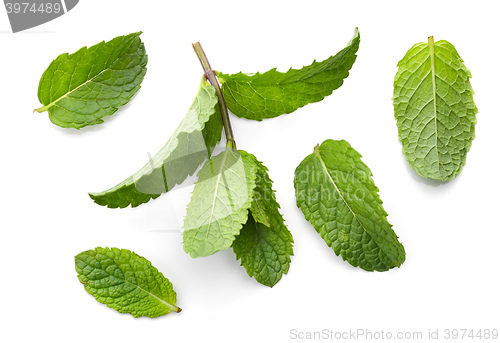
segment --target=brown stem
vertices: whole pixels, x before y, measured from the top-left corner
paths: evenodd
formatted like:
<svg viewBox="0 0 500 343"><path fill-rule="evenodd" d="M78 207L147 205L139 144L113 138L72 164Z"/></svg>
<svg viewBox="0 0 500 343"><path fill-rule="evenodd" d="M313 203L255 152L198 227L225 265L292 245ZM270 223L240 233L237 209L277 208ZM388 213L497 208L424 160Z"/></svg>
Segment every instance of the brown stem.
<svg viewBox="0 0 500 343"><path fill-rule="evenodd" d="M222 119L226 137L227 145L233 147L231 148L236 149L236 144L232 130L228 112L225 100L222 93L219 83L214 71L213 71L207 58L199 42L193 44L193 47L199 59L204 71L205 76L214 88L219 101L219 105L221 112Z"/></svg>

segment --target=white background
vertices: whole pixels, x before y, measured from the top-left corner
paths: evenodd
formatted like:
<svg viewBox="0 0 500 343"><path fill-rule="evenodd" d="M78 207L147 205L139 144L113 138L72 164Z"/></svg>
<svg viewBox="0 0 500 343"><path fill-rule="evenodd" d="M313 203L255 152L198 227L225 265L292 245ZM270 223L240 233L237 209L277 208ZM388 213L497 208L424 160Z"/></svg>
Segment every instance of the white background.
<svg viewBox="0 0 500 343"><path fill-rule="evenodd" d="M21 33L11 34L5 11L0 7L1 191L1 320L0 340L4 342L164 342L169 341L202 342L292 342L291 330L305 331L365 329L375 332L422 331L426 338L429 328L444 337L444 329L500 329L499 256L500 228L498 222L500 188L498 178L499 86L498 8L495 1L302 1L264 2L82 0L71 12L53 21ZM290 270L272 290L249 278L230 249L205 258L192 259L183 252L180 227L190 188L181 188L137 208L109 209L94 204L86 192L106 190L139 169L167 140L189 108L203 72L190 44L200 40L214 69L229 73L265 71L276 66L282 71L325 59L343 48L358 26L362 37L357 60L343 86L321 102L305 106L291 114L260 122L231 118L238 147L252 153L268 167L283 214L296 242ZM397 63L414 43L427 40L428 35L453 43L473 75L471 80L479 113L476 136L462 173L449 183L426 181L411 170L401 151L391 100ZM406 250L407 260L400 269L371 273L350 266L329 249L296 206L293 185L294 169L316 144L328 139L345 139L363 155L364 162L371 168L389 219ZM60 54L140 30L149 56L148 70L141 89L130 103L100 125L77 130L60 128L52 124L45 113L31 113L40 105L37 98L38 81L50 62ZM118 313L96 302L78 281L74 267L74 255L97 246L128 248L149 259L173 284L183 311L152 320Z"/></svg>

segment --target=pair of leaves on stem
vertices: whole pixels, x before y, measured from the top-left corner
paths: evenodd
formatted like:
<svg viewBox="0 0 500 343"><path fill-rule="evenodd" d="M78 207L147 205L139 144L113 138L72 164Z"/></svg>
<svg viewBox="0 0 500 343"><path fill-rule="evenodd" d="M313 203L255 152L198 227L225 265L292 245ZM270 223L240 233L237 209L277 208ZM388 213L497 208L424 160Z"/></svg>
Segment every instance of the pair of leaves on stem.
<svg viewBox="0 0 500 343"><path fill-rule="evenodd" d="M124 36L117 37L108 42L102 42L89 48L84 47L72 54L61 54L52 62L42 76L38 87L38 97L43 106L35 110L39 112L48 111L50 120L55 124L62 127L79 129L86 126L99 124L103 122L102 118L116 112L119 107L125 105L138 90L146 72L147 57L144 45L139 38L141 31ZM222 85L222 92L229 108L235 115L249 119L259 120L275 117L285 113L290 113L307 104L319 101L341 86L355 60L360 41L359 32L356 28L353 38L345 48L335 55L321 62L314 61L311 65L298 69L290 69L285 74L272 69L265 73L247 74L233 74L217 73Z"/></svg>
<svg viewBox="0 0 500 343"><path fill-rule="evenodd" d="M407 52L405 56L398 64L399 68L394 81L394 108L399 134L399 138L403 146L403 151L411 167L421 176L444 181L452 180L460 173L465 163L467 153L475 136L476 113L478 112L473 100L474 93L469 80L471 73L465 66L454 46L449 42L442 40L434 43L433 37L429 37L428 43L417 43Z"/></svg>
<svg viewBox="0 0 500 343"><path fill-rule="evenodd" d="M296 169L294 181L297 205L323 239L334 251L336 255L340 255L352 265L368 271L384 271L401 265L405 260L405 252L395 233L387 220L387 214L383 208L378 193L378 189L371 178L372 174L369 168L362 162L360 154L345 141L326 140L322 144L315 147L314 152L305 158Z"/></svg>
<svg viewBox="0 0 500 343"><path fill-rule="evenodd" d="M145 165L135 173L122 182L103 192L90 193L91 198L98 204L112 208L136 207L169 191L174 186L183 182L187 176L192 174L212 152L215 146L221 139L222 122L215 90L206 80L202 80L198 93L187 115L163 148ZM354 37L341 52L320 63L316 62L299 70L291 70L286 73L280 73L274 70L261 74L250 76L239 73L234 75L218 74L223 76L222 83L222 91L226 98L231 94L246 93L247 97L232 98L234 100L228 102L229 107L236 115L252 119L252 115L238 110L238 106L245 108L251 108L258 113L265 113L268 103L288 103L298 96L303 97L310 94L309 100L302 98L301 107L308 102L318 101L341 85L356 57L360 38L357 28ZM252 106L252 99L259 98L261 93L269 94L266 102ZM275 110L268 117L286 113ZM278 78L273 84L271 75ZM271 90L266 93L266 87ZM340 69L344 73L337 73Z"/></svg>

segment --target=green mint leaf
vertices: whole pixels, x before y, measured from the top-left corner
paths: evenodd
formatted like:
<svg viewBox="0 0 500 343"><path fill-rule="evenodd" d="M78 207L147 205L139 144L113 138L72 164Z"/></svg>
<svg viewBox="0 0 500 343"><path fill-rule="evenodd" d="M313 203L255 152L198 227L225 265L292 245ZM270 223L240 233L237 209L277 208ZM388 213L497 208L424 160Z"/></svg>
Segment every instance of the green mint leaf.
<svg viewBox="0 0 500 343"><path fill-rule="evenodd" d="M442 40L434 44L433 38L429 36L429 43L417 43L407 52L405 56L398 64L399 68L394 81L394 108L399 134L399 138L402 143L403 151L411 167L421 176L444 181L451 180L460 173L465 163L467 153L475 136L476 113L478 112L473 100L473 90L469 81L471 75L453 45L446 41Z"/></svg>
<svg viewBox="0 0 500 343"><path fill-rule="evenodd" d="M248 211L252 203L256 174L256 165L248 153L227 148L223 152L207 161L197 174L198 178L193 191L191 200L188 206L184 226L183 238L185 251L190 254L192 258L207 256L221 250L229 248L240 231L243 224L247 221Z"/></svg>
<svg viewBox="0 0 500 343"><path fill-rule="evenodd" d="M112 208L123 208L129 205L135 207L154 199L173 188L177 184L181 184L188 175L192 175L196 170L211 154L216 144L221 139L222 123L218 101L214 88L204 79L201 83L195 99L191 107L181 123L169 140L151 160L135 173L117 185L105 191L97 193L89 193L90 197L98 204Z"/></svg>
<svg viewBox="0 0 500 343"><path fill-rule="evenodd" d="M345 48L335 55L321 62L314 61L311 65L298 69L290 69L285 73L279 72L274 68L264 73L248 74L241 73L231 75L222 73L217 75L222 84L222 91L227 105L231 112L240 117L257 120L276 117L280 115L293 112L297 109L311 103L320 101L342 85L344 79L348 77L351 68L356 58L356 53L359 47L360 37L357 27L353 38Z"/></svg>
<svg viewBox="0 0 500 343"><path fill-rule="evenodd" d="M103 122L102 117L111 115L121 106L125 105L138 90L146 72L147 57L144 45L139 38L141 31L124 36L117 37L108 42L102 42L89 48L84 47L72 54L61 54L52 62L42 76L39 84L38 93L39 100L44 106L35 111L39 112L48 111L50 120L55 124L62 127L79 129L88 125L95 125Z"/></svg>
<svg viewBox="0 0 500 343"><path fill-rule="evenodd" d="M99 248L80 253L75 258L75 266L80 282L84 285L87 292L95 297L98 302L103 303L121 313L128 313L136 317L146 316L152 318L168 314L172 311L177 312L182 310L176 306L176 294L170 282L146 259L126 249L110 248Z"/></svg>
<svg viewBox="0 0 500 343"><path fill-rule="evenodd" d="M371 170L362 162L360 154L356 151L345 141L326 140L320 146L316 146L313 153L305 158L296 169L294 181L297 205L325 241L334 251L336 255L340 255L352 265L370 271L384 271L401 265L405 260L405 252L395 233L387 220L387 214L383 208L378 193L378 189L373 182Z"/></svg>
<svg viewBox="0 0 500 343"><path fill-rule="evenodd" d="M245 267L249 276L254 277L261 284L272 287L281 279L283 274L287 274L293 253L293 239L291 234L284 223L284 219L279 211L280 207L276 200L271 181L267 173L268 169L252 155L251 156L257 166L255 186L253 194L253 200L247 222L243 226L239 234L234 241L232 246L237 258L241 260L241 265Z"/></svg>

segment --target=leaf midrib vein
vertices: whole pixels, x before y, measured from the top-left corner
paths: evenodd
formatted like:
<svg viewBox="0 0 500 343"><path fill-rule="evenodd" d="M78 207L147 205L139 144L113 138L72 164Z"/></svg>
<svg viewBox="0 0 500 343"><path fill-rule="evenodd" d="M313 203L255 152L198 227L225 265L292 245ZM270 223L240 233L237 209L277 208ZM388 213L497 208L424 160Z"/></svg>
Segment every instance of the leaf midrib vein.
<svg viewBox="0 0 500 343"><path fill-rule="evenodd" d="M135 68L135 64L134 66L121 69L113 69L112 67L114 63L114 62L110 64L109 63L109 67L104 69L96 75L90 79L83 83L77 87L69 91L59 98L52 102L47 105L46 105L38 110L43 111L47 110L55 104L61 100L85 85L86 84L92 81L104 72L109 70L112 71L122 71L131 69ZM115 61L129 55L134 55L136 51L130 53L126 53L122 55L118 58ZM111 56L112 55L109 55L104 65L107 65ZM72 80L74 75L74 70L71 76L71 80ZM89 73L89 75L91 71L90 69ZM70 85L71 83L73 81L70 81ZM51 87L49 91L50 92L51 91ZM77 63L78 65L78 60Z"/></svg>
<svg viewBox="0 0 500 343"><path fill-rule="evenodd" d="M106 71L110 70L110 68L106 68L90 79L83 83L77 87L69 91L57 99L47 105L43 106L39 111L43 111L47 110L60 101L71 94L75 92L90 82L91 82L96 78Z"/></svg>
<svg viewBox="0 0 500 343"><path fill-rule="evenodd" d="M208 226L205 233L205 240L203 241L207 241L208 236L213 216L214 218L214 212L216 199L218 198L218 191L223 171L229 152L230 148L226 148L226 150L223 157L217 178L216 185L214 192L214 195L212 203L211 210L208 220ZM221 228L219 226L219 230L222 235L222 233ZM197 229L197 233L202 226L201 226ZM196 234L192 237L196 237Z"/></svg>
<svg viewBox="0 0 500 343"><path fill-rule="evenodd" d="M172 311L176 312L178 309L177 307L165 301L154 294L146 290L139 286L124 279L123 281L135 287L153 297L165 305Z"/></svg>
<svg viewBox="0 0 500 343"><path fill-rule="evenodd" d="M328 170L319 152L315 152L322 166L324 172L340 196L344 203L352 214L356 220L367 234L371 236L363 225L357 217L357 216L345 199L337 186L335 182L328 171Z"/></svg>
<svg viewBox="0 0 500 343"><path fill-rule="evenodd" d="M431 39L430 37L429 42L429 51L431 62L430 60L431 66L432 79L433 91L434 111L435 133L435 142L436 156L438 168L438 175L440 172L440 166L438 146L438 137L437 114L437 103L436 80L435 63L434 56L434 43L433 38Z"/></svg>

